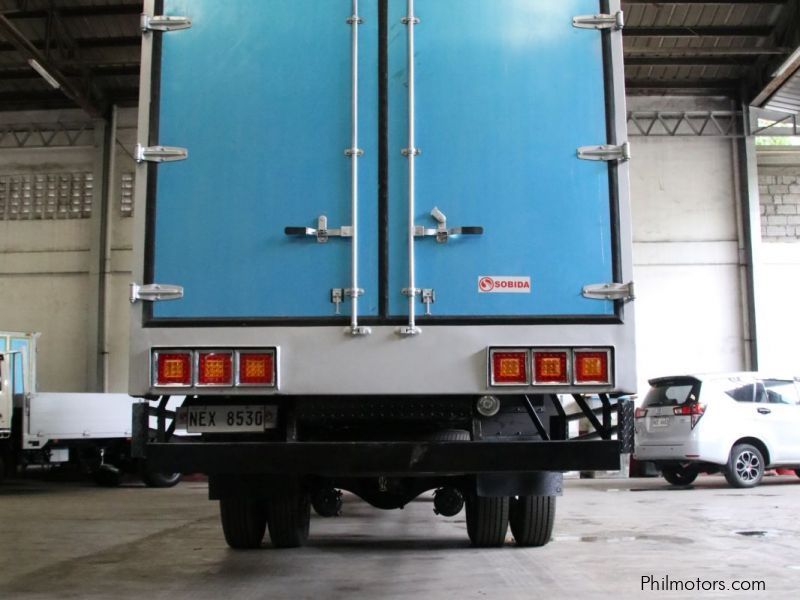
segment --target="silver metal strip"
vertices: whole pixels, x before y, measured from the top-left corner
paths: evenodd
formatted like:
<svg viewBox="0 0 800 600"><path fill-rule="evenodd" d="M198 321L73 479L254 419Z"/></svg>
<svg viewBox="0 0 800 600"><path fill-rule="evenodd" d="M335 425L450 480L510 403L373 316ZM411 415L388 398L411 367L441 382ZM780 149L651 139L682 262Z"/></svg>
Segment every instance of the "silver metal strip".
<svg viewBox="0 0 800 600"><path fill-rule="evenodd" d="M132 281L137 282L144 282L145 268L145 241L146 235L148 174L150 162L136 163L135 175L133 223L133 258ZM141 47L140 78L137 124L137 145L144 146L150 145L150 138L149 134L151 105L154 35L142 35ZM129 391L142 388L141 382L145 379L149 381L151 372L149 347L143 355L145 362L134 366L135 362L133 358L146 337L143 330L144 303L138 302L130 304L130 329L129 352L130 360L129 381ZM155 0L144 0L143 13L152 17L154 13Z"/></svg>
<svg viewBox="0 0 800 600"><path fill-rule="evenodd" d="M358 161L363 152L359 147L359 75L358 71L359 63L359 26L363 21L359 15L358 0L352 0L352 15L347 20L351 27L351 69L352 73L351 90L351 145L345 154L350 158L351 168L351 290L359 290L358 247L358 210L359 206L358 185ZM358 293L354 293L350 296L351 302L351 325L345 332L355 336L369 335L372 331L367 327L359 326L358 319L359 304Z"/></svg>
<svg viewBox="0 0 800 600"><path fill-rule="evenodd" d="M618 202L619 273L617 273L619 283L634 281L632 249L633 243L629 174L630 170L630 161L620 161L611 164L616 173ZM619 144L628 140L623 44L623 31L617 29L606 32L610 39L611 71L613 84L612 97L614 113L613 124L615 137L608 141ZM628 381L637 380L635 353L635 320L636 302L621 303L618 308L623 323L618 326L626 340L623 345L607 344L614 347L614 380L619 390L629 387ZM615 13L622 10L621 0L609 0L609 13Z"/></svg>
<svg viewBox="0 0 800 600"><path fill-rule="evenodd" d="M407 0L407 15L401 20L407 27L408 101L408 147L402 152L408 161L408 228L407 235L408 257L408 285L404 292L408 298L408 324L397 329L398 334L404 336L413 336L421 333L421 329L416 326L416 295L421 292L416 288L415 275L415 160L419 152L415 145L415 70L414 63L415 47L414 43L415 26L420 22L414 13L414 0Z"/></svg>

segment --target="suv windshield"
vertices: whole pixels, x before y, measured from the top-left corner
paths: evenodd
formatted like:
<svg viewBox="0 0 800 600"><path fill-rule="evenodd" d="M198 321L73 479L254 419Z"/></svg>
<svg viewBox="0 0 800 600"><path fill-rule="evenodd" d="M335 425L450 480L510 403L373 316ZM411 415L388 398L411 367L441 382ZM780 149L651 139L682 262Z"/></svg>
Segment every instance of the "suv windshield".
<svg viewBox="0 0 800 600"><path fill-rule="evenodd" d="M642 407L670 406L677 406L689 402L693 402L697 401L699 389L699 381L688 378L682 379L655 381L645 398Z"/></svg>

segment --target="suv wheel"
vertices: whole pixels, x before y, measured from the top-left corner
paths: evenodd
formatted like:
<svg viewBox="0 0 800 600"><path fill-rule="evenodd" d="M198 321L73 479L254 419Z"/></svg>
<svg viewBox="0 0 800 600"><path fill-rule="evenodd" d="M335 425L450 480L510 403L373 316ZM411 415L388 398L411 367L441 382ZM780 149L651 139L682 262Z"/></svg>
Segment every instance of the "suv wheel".
<svg viewBox="0 0 800 600"><path fill-rule="evenodd" d="M667 482L676 486L683 486L690 485L698 477L698 472L695 468L677 466L679 467L670 467L662 469L662 475Z"/></svg>
<svg viewBox="0 0 800 600"><path fill-rule="evenodd" d="M759 449L752 445L748 444L736 444L731 451L727 467L724 471L725 478L731 486L739 488L749 488L757 486L762 480L765 470L764 458Z"/></svg>

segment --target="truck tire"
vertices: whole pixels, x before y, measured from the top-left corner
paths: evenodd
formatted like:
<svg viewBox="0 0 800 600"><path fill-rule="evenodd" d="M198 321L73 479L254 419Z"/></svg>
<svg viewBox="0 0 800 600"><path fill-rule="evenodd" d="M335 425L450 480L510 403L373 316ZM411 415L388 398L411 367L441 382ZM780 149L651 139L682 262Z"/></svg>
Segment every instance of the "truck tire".
<svg viewBox="0 0 800 600"><path fill-rule="evenodd" d="M733 487L740 488L751 488L757 486L762 480L765 470L764 458L759 449L750 444L737 444L732 448L729 458L727 467L724 470L724 475L729 484Z"/></svg>
<svg viewBox="0 0 800 600"><path fill-rule="evenodd" d="M669 483L676 486L683 486L690 485L697 478L699 473L696 469L689 467L677 467L667 467L662 469L662 477Z"/></svg>
<svg viewBox="0 0 800 600"><path fill-rule="evenodd" d="M556 496L520 496L510 499L509 522L511 532L518 546L531 547L538 547L546 545L550 541L553 531L556 508Z"/></svg>
<svg viewBox="0 0 800 600"><path fill-rule="evenodd" d="M267 518L270 537L274 546L278 548L291 548L303 546L307 541L309 533L311 505L309 495L299 491L290 491L270 499L267 504Z"/></svg>
<svg viewBox="0 0 800 600"><path fill-rule="evenodd" d="M159 488L168 488L173 487L181 481L182 477L182 473L164 473L144 470L141 474L141 479L148 487Z"/></svg>
<svg viewBox="0 0 800 600"><path fill-rule="evenodd" d="M5 462L2 453L2 449L0 449L0 483L2 483L4 479L5 475Z"/></svg>
<svg viewBox="0 0 800 600"><path fill-rule="evenodd" d="M472 494L466 499L466 518L468 535L473 547L500 547L504 544L509 524L509 507L510 503L508 497L482 497Z"/></svg>
<svg viewBox="0 0 800 600"><path fill-rule="evenodd" d="M224 536L227 543L232 549L256 549L260 547L265 534L267 518L266 511L263 503L254 498L229 497L220 499L220 515Z"/></svg>
<svg viewBox="0 0 800 600"><path fill-rule="evenodd" d="M438 431L430 435L429 441L471 441L471 435L469 431L458 429L449 429Z"/></svg>

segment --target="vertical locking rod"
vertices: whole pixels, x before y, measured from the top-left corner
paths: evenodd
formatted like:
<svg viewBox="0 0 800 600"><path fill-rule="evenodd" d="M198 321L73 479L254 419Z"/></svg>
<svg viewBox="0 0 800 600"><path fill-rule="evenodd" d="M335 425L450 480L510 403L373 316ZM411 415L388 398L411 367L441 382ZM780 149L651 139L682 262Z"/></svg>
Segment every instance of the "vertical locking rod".
<svg viewBox="0 0 800 600"><path fill-rule="evenodd" d="M402 335L412 336L422 332L416 325L416 297L419 292L416 288L415 271L415 159L418 152L415 141L415 48L414 44L415 26L419 21L414 12L414 0L407 0L407 14L403 21L407 28L408 98L408 145L404 152L408 161L408 229L407 234L408 256L408 287L404 291L408 299L408 325L397 330Z"/></svg>
<svg viewBox="0 0 800 600"><path fill-rule="evenodd" d="M352 72L351 91L351 145L349 151L345 153L351 158L351 218L352 228L351 251L351 324L349 331L351 335L369 335L369 328L359 327L358 320L358 281L359 277L358 266L358 207L359 203L358 190L358 160L362 152L358 146L359 138L358 120L359 116L359 75L358 71L359 59L359 26L362 21L359 15L358 0L352 0L352 16L347 20L351 27L351 68Z"/></svg>

